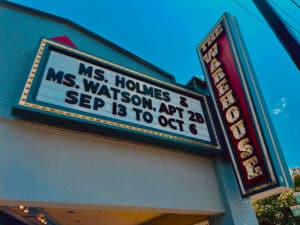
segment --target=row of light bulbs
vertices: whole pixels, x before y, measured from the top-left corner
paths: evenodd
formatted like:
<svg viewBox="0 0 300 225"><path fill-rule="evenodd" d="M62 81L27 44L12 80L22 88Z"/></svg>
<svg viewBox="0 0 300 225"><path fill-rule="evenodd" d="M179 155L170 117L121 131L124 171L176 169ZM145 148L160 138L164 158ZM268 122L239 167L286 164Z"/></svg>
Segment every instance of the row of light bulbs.
<svg viewBox="0 0 300 225"><path fill-rule="evenodd" d="M48 223L47 220L47 219L43 214L39 214L37 218L40 222L41 223L45 225Z"/></svg>
<svg viewBox="0 0 300 225"><path fill-rule="evenodd" d="M25 205L20 205L19 208L24 214L28 214L29 212L29 207L23 206Z"/></svg>
<svg viewBox="0 0 300 225"><path fill-rule="evenodd" d="M45 215L41 214L38 214L36 218L37 218L37 219L42 225L46 225L48 224L47 217L46 219ZM19 208L24 214L28 214L29 212L29 207L23 205L19 205Z"/></svg>

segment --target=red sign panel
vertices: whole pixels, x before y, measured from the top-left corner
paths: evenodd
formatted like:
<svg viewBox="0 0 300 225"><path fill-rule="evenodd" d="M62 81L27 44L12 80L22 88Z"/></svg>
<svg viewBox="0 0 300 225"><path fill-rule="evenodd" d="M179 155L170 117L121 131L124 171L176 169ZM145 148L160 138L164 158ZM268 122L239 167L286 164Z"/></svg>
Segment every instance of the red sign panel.
<svg viewBox="0 0 300 225"><path fill-rule="evenodd" d="M218 113L221 119L223 128L227 136L227 142L240 186L243 195L248 195L270 186L274 186L275 182L275 178L270 174L271 166L268 158L260 140L257 123L253 122L257 119L250 109L249 103L250 95L245 89L246 82L243 78L236 60L237 55L228 24L226 25L225 17L213 30L207 37L198 47L198 49L204 71L205 71Z"/></svg>

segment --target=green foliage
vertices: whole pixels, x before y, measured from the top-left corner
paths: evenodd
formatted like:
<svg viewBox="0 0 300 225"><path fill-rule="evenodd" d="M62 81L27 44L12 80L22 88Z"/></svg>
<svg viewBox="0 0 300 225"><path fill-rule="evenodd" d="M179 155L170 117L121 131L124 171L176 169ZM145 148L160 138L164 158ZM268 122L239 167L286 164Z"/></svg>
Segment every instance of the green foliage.
<svg viewBox="0 0 300 225"><path fill-rule="evenodd" d="M295 199L293 195L293 191L290 191L292 190L281 193L280 195L276 195L268 198L257 200L252 201L253 206L260 225L296 225L296 221L291 211L290 206L296 205L296 203Z"/></svg>
<svg viewBox="0 0 300 225"><path fill-rule="evenodd" d="M295 189L296 191L300 191L300 175L296 175L292 178L294 179Z"/></svg>

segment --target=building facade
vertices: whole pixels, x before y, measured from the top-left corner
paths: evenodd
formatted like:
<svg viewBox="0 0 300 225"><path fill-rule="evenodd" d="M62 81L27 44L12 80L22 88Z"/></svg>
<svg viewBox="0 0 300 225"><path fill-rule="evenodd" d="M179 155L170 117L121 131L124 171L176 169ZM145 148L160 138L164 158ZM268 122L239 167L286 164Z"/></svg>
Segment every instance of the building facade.
<svg viewBox="0 0 300 225"><path fill-rule="evenodd" d="M242 198L230 159L227 155L220 129L220 125L217 121L206 84L195 77L185 86L177 85L173 76L69 20L1 0L0 5L1 31L0 36L0 59L1 71L0 76L2 84L0 91L0 210L0 224L29 224L78 225L87 223L94 224L148 224L196 224L207 221L212 225L256 225L257 221L248 197ZM84 122L76 123L68 123L68 119L53 116L40 118L39 113L16 110L18 103L39 48L43 40L48 40L47 44L66 46L99 58L130 71L135 71L137 77L141 74L167 84L183 91L200 95L212 109L207 119L211 118L220 150L213 151L205 147L191 147L160 138L152 138L147 134L132 133L128 136L124 130L93 126L85 126Z"/></svg>

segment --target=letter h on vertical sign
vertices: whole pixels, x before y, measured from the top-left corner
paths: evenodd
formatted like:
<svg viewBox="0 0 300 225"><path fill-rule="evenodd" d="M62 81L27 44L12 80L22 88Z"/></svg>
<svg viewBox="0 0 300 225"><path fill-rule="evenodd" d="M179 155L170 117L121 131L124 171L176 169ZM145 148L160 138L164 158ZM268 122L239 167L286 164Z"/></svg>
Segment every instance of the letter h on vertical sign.
<svg viewBox="0 0 300 225"><path fill-rule="evenodd" d="M226 13L215 26L202 42L198 45L197 49L203 70L205 74L221 126L224 134L224 138L231 158L241 193L243 197L263 192L268 195L267 191L272 189L274 193L283 187L290 187L292 183L289 173L278 142L276 138L258 86L245 49L235 18Z"/></svg>

